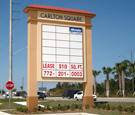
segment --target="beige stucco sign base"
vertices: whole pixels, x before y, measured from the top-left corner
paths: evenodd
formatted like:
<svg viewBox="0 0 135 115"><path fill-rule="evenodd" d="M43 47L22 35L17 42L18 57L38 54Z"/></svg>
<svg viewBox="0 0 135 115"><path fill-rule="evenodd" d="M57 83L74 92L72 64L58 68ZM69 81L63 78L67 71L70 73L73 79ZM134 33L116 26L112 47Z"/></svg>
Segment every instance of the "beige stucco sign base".
<svg viewBox="0 0 135 115"><path fill-rule="evenodd" d="M86 11L74 10L70 9L58 8L44 6L34 5L30 5L32 6L28 6L24 9L24 13L28 13L28 17L27 21L28 25L28 73L28 79L27 84L28 82L27 91L27 107L29 111L33 111L33 108L38 108L37 85L37 81L44 82L83 82L83 105L89 104L91 107L94 103L93 99L92 76L92 52L91 29L92 25L91 22L91 18L95 17L95 14ZM70 28L73 27L74 32L74 28L79 31L81 31L82 32L72 35L72 31L65 33L67 32L62 29ZM70 36L70 37L74 36L78 39L70 38L70 40L66 40L66 38L60 38L62 40L58 40L57 35L62 35L62 34L66 37L66 36ZM46 63L50 64L50 68L46 68L44 69L42 65ZM54 35L54 39L53 37L49 38L44 38L47 34ZM43 27L51 27L55 29L48 30L44 30ZM62 47L56 44L58 44L62 45L60 43L66 44L65 48L60 48ZM46 46L47 40L49 44L51 38L52 41L50 45L52 46ZM47 54L48 50L53 51L51 52L55 54ZM59 54L60 51L66 51L62 53L64 54ZM70 68L74 65L76 65L75 68ZM62 28L59 32L57 28ZM77 45L72 46L72 44L77 44ZM45 61L47 60L49 61L47 62L42 62ZM54 46L51 45L54 43ZM78 44L81 44L80 47ZM60 68L61 66L62 64L62 68ZM61 58L64 57L65 55L65 58ZM68 42L69 46L67 44ZM66 32L64 33L61 32ZM45 50L48 49L47 51ZM60 62L57 61L62 61Z"/></svg>

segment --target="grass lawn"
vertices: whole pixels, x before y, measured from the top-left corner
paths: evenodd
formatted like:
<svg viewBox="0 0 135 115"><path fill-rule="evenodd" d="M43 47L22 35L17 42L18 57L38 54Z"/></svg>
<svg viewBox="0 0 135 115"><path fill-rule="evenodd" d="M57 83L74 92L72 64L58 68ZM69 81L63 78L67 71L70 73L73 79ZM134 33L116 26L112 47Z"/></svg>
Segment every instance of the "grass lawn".
<svg viewBox="0 0 135 115"><path fill-rule="evenodd" d="M67 112L65 113L72 112L72 113L79 112L83 112L96 114L105 115L135 115L135 111L134 113L128 113L124 112L120 113L119 111L115 110L116 111L109 110L95 109L91 108L88 110L84 110L74 111L76 110L70 111L66 111L63 113ZM83 102L79 101L61 101L49 100L43 99L45 100L40 99L42 100L38 100L40 101L39 104L47 106L48 105L52 106L50 107L55 106L57 106L59 104L63 106L64 105L80 104ZM124 103L126 102L120 103L114 102L110 102L105 104L109 104L111 108L113 106L119 107L117 106L121 105L122 107L126 107L135 106L135 103ZM22 106L23 105L16 104L12 102L19 102L26 101L26 99L11 99L11 109L15 109ZM8 109L8 105L9 99L0 99L0 103L2 103L2 105L0 105L0 110L4 109ZM16 114L16 111L10 111L10 113L15 114ZM48 113L57 113L57 110L56 112L51 111L51 112ZM99 102L94 102L97 103ZM36 114L38 113L33 113Z"/></svg>

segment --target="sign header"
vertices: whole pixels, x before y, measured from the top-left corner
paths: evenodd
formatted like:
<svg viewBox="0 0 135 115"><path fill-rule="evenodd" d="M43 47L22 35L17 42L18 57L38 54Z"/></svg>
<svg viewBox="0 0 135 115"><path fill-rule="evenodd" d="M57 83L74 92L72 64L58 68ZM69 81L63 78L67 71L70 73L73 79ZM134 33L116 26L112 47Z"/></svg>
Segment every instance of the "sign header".
<svg viewBox="0 0 135 115"><path fill-rule="evenodd" d="M60 20L75 21L80 22L84 22L84 17L80 16L76 16L63 14L52 13L44 12L40 12L39 15L40 18L55 19Z"/></svg>

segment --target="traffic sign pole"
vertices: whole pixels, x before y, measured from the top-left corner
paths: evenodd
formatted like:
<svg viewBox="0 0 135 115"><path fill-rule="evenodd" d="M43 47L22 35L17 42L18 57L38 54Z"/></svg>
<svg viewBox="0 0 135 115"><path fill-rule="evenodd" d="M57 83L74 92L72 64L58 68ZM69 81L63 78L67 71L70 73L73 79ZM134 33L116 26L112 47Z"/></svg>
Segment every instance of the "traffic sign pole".
<svg viewBox="0 0 135 115"><path fill-rule="evenodd" d="M14 83L11 81L9 81L6 83L6 87L9 91L9 112L10 110L10 103L11 95L11 91L14 87Z"/></svg>

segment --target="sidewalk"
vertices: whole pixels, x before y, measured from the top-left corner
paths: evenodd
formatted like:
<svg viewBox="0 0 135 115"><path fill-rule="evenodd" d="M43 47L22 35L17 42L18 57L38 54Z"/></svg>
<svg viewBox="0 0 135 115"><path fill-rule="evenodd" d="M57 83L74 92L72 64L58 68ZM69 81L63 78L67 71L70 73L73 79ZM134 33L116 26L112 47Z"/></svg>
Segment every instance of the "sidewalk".
<svg viewBox="0 0 135 115"><path fill-rule="evenodd" d="M53 114L31 114L34 115L70 115L68 114L73 115L98 115L100 114L95 114L83 113L57 113ZM10 114L3 112L0 111L0 115L12 115L14 114ZM16 113L16 115L17 115L17 114Z"/></svg>

